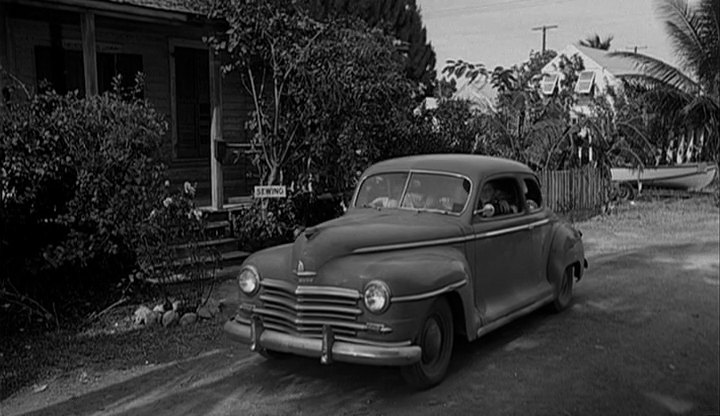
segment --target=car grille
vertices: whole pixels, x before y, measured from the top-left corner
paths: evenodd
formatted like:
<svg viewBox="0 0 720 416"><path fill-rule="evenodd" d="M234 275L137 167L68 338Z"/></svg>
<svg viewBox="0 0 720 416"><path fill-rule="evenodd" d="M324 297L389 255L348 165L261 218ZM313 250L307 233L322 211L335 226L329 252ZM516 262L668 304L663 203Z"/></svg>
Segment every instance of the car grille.
<svg viewBox="0 0 720 416"><path fill-rule="evenodd" d="M254 308L254 312L262 317L263 327L286 333L313 338L321 338L324 325L330 326L336 335L352 336L356 335L357 331L366 329L366 325L357 321L362 312L357 306L361 295L356 291L343 288L316 286L295 286L288 282L267 279L262 282L260 297L262 306Z"/></svg>

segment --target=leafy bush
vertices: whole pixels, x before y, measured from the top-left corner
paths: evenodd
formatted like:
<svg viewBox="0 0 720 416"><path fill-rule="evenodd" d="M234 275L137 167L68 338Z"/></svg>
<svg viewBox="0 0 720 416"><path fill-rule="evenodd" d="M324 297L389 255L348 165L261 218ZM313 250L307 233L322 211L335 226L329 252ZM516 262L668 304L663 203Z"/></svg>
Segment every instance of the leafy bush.
<svg viewBox="0 0 720 416"><path fill-rule="evenodd" d="M217 249L201 244L206 240L205 229L205 221L201 211L196 206L194 201L195 189L190 183L186 182L181 189L171 190L169 182L166 182L167 196L158 203L141 223L135 225L136 231L133 242L137 256L136 271L130 277L131 281L146 282L149 278L161 283L165 283L180 279L191 282L196 290L184 291L181 295L183 304L190 309L194 309L205 301L211 290L214 279L207 280L209 271L213 271L217 268L220 257ZM168 292L162 294L167 300Z"/></svg>
<svg viewBox="0 0 720 416"><path fill-rule="evenodd" d="M292 199L274 199L270 200L256 200L252 205L237 212L234 218L234 232L241 242L243 250L255 251L276 245L293 241L295 231L298 226L295 213L295 209Z"/></svg>
<svg viewBox="0 0 720 416"><path fill-rule="evenodd" d="M88 298L96 304L105 303L113 287L137 268L139 257L148 263L154 252L149 247L171 243L198 230L191 206L189 198L166 214L177 218L171 227L149 215L166 199L165 166L162 160L161 145L167 126L160 115L147 102L117 91L84 99L74 93L59 95L51 91L31 96L25 101L10 103L0 115L0 161L2 170L0 220L3 231L1 242L3 275L0 284L0 295L12 305L19 305L46 319L53 308L61 314L85 306Z"/></svg>

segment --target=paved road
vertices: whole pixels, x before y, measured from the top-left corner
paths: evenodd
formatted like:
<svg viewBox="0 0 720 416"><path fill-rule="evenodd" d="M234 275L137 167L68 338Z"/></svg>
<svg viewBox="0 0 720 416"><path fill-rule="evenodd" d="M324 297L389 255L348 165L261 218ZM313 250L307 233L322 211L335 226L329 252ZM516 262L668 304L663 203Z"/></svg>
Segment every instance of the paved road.
<svg viewBox="0 0 720 416"><path fill-rule="evenodd" d="M542 310L517 321L471 344L459 342L445 383L427 392L415 392L406 387L396 369L345 365L321 366L316 360L298 358L269 362L227 343L193 360L152 369L137 377L79 396L32 413L39 415L92 414L134 415L267 415L284 414L313 415L401 415L472 414L507 415L606 415L719 414L719 296L718 241L665 245L655 245L636 250L590 256L591 267L576 289L574 306L560 315Z"/></svg>

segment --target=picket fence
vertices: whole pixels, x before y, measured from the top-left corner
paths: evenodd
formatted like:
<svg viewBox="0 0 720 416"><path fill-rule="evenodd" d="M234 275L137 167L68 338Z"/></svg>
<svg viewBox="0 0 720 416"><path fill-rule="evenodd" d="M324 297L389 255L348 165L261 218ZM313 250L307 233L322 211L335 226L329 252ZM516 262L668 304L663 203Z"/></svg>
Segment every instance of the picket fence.
<svg viewBox="0 0 720 416"><path fill-rule="evenodd" d="M582 168L557 171L543 171L537 172L543 191L547 205L555 212L575 220L585 219L604 212L610 199L611 192L611 186L609 178L604 176L599 169L587 166Z"/></svg>

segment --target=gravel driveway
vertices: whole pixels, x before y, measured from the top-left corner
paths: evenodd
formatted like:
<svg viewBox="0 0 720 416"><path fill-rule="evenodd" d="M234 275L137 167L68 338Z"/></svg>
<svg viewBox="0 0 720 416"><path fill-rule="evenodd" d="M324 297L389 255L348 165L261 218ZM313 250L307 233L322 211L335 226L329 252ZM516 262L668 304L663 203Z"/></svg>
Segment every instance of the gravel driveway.
<svg viewBox="0 0 720 416"><path fill-rule="evenodd" d="M576 287L574 306L559 315L541 310L472 343L457 343L448 378L438 387L421 393L406 388L396 369L343 365L322 366L315 360L300 358L269 362L227 342L208 346L207 353L185 361L109 374L94 385L19 394L2 403L2 416L29 412L34 415L101 414L118 415L266 415L285 414L310 415L432 415L441 414L536 415L606 415L719 414L719 298L720 214L707 198L645 202L619 207L615 214L581 223L590 263L586 276Z"/></svg>

